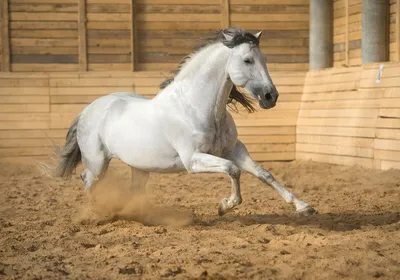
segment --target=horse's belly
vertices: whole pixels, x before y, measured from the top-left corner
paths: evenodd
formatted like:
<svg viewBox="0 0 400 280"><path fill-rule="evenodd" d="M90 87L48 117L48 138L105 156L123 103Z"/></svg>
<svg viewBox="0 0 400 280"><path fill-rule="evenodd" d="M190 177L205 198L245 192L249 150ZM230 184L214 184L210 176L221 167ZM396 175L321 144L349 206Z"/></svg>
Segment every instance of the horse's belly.
<svg viewBox="0 0 400 280"><path fill-rule="evenodd" d="M130 137L128 134L125 139L117 141L112 147L112 154L131 166L147 171L154 172L174 172L184 170L184 167L177 153L167 145L163 145L160 141L153 141L145 136L139 136L143 139L137 139L138 135Z"/></svg>
<svg viewBox="0 0 400 280"><path fill-rule="evenodd" d="M143 107L132 110L129 115L119 119L117 113L111 122L110 120L106 125L104 135L107 148L112 156L120 159L131 166L144 170L154 172L173 172L185 170L178 154L164 136L160 128L155 116L151 114L151 110L144 112Z"/></svg>

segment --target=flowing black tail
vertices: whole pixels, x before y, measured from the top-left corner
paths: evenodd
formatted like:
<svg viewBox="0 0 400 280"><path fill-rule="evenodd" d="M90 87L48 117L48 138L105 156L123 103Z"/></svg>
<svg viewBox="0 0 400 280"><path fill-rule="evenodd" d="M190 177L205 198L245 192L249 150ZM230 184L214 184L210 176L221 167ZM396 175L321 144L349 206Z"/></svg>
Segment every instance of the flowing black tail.
<svg viewBox="0 0 400 280"><path fill-rule="evenodd" d="M77 127L79 120L80 114L73 122L67 134L66 138L66 142L63 148L55 146L56 160L56 164L52 165L44 163L41 163L40 169L41 167L42 172L53 177L60 177L65 179L69 179L77 165L81 162L81 152L77 140Z"/></svg>

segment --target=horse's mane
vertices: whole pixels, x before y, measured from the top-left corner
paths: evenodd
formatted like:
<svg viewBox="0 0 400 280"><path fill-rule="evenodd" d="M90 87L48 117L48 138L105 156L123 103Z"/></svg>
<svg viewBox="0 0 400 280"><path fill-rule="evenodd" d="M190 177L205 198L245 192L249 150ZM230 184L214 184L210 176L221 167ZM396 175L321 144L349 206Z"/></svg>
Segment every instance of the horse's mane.
<svg viewBox="0 0 400 280"><path fill-rule="evenodd" d="M190 60L193 55L201 49L207 46L218 42L222 43L229 48L232 48L239 45L243 43L250 43L250 44L258 47L259 41L254 35L244 30L237 27L230 27L224 30L217 30L213 36L208 37L204 38L202 43L195 47L195 51L190 55L183 58L176 70L170 72L174 74L173 77L169 78L160 84L160 88L163 89L165 88L174 81L174 77L179 73L183 66ZM238 102L250 113L255 111L255 108L252 103L252 100L244 94L240 92L238 88L234 85L230 93L227 103L228 106L232 104L234 108L237 112L236 103ZM228 41L226 37L232 38ZM228 36L224 36L225 33Z"/></svg>

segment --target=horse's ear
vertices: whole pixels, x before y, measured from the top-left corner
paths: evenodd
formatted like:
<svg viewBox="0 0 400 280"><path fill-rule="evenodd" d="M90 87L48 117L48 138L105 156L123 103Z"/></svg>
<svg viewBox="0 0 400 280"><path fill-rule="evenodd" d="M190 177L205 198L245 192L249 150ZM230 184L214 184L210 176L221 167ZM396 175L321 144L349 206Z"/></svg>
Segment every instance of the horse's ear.
<svg viewBox="0 0 400 280"><path fill-rule="evenodd" d="M262 35L263 31L262 29L261 31L257 33L254 35L258 40L259 41Z"/></svg>
<svg viewBox="0 0 400 280"><path fill-rule="evenodd" d="M226 32L222 32L222 33L224 37L227 41L231 41L233 38L233 36L225 33Z"/></svg>

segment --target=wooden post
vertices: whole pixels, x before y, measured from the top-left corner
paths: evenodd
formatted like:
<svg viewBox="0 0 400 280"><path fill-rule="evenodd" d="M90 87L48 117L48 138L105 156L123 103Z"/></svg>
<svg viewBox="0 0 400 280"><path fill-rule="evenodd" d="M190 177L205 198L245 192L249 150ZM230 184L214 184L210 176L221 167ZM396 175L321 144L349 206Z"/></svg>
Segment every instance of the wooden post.
<svg viewBox="0 0 400 280"><path fill-rule="evenodd" d="M309 60L310 70L318 70L334 66L333 65L333 0L310 0L310 12L309 49Z"/></svg>
<svg viewBox="0 0 400 280"><path fill-rule="evenodd" d="M230 15L229 0L221 0L221 28L224 29L228 28L230 24Z"/></svg>
<svg viewBox="0 0 400 280"><path fill-rule="evenodd" d="M396 45L397 61L400 62L400 0L397 0L396 3Z"/></svg>
<svg viewBox="0 0 400 280"><path fill-rule="evenodd" d="M79 17L78 22L79 36L79 67L80 71L84 72L87 71L88 67L87 60L87 42L86 21L86 0L79 0Z"/></svg>
<svg viewBox="0 0 400 280"><path fill-rule="evenodd" d="M364 64L369 63L382 62L387 60L388 49L387 38L388 33L387 14L388 0L362 0L362 38L361 42L362 48L362 63Z"/></svg>
<svg viewBox="0 0 400 280"><path fill-rule="evenodd" d="M2 40L2 58L1 56L2 64L2 71L5 72L10 72L10 55L9 34L9 17L8 0L3 0L1 5L0 3L1 21L1 31L0 29Z"/></svg>
<svg viewBox="0 0 400 280"><path fill-rule="evenodd" d="M347 0L345 0L345 10L346 24L345 29L346 27L345 34L345 66L349 66L349 1Z"/></svg>
<svg viewBox="0 0 400 280"><path fill-rule="evenodd" d="M131 0L131 67L132 71L137 71L137 54L136 56L137 48L137 30L136 11L136 7L135 0Z"/></svg>

